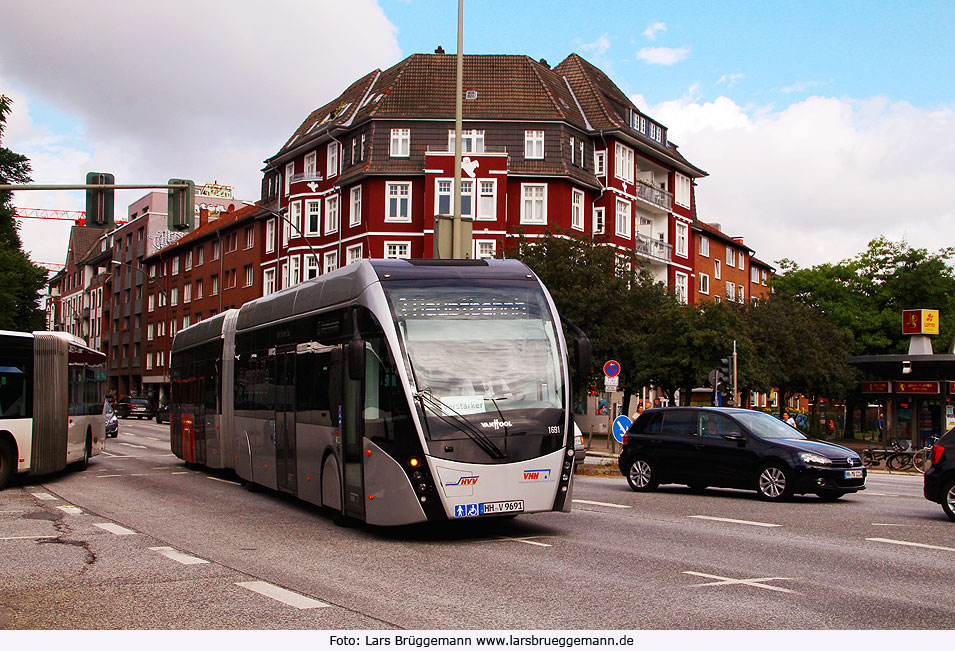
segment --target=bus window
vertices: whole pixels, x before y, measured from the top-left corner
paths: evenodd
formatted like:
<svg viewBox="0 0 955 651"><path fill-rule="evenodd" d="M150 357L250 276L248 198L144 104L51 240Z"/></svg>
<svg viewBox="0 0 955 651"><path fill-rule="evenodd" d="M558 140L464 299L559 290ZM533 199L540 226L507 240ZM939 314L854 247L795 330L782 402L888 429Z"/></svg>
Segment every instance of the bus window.
<svg viewBox="0 0 955 651"><path fill-rule="evenodd" d="M0 367L0 413L3 418L20 418L27 417L27 406L25 386L25 374L15 367Z"/></svg>

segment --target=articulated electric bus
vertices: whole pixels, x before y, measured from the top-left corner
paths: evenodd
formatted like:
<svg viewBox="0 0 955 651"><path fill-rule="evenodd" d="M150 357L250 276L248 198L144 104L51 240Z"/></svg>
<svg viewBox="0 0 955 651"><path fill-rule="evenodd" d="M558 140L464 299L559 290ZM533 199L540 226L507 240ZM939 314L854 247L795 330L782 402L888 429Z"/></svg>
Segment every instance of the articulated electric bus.
<svg viewBox="0 0 955 651"><path fill-rule="evenodd" d="M245 481L285 492L343 515L380 526L570 509L574 458L567 349L554 303L537 277L519 261L365 260L223 313L177 333L172 350L171 444L173 452L188 463L214 468L231 468ZM580 362L589 365L589 343L579 330Z"/></svg>
<svg viewBox="0 0 955 651"><path fill-rule="evenodd" d="M28 333L0 331L0 489L4 488L15 473L39 475L60 471L73 461L85 469L88 459L103 449L105 442L104 408L107 376L105 355L88 347L81 339L64 332L40 332Z"/></svg>

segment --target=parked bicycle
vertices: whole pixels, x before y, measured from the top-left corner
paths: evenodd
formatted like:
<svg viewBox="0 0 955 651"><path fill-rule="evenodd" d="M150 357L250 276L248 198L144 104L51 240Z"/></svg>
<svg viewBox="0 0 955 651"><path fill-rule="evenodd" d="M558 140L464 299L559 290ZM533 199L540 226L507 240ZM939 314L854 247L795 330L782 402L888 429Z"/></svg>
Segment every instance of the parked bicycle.
<svg viewBox="0 0 955 651"><path fill-rule="evenodd" d="M890 455L886 462L886 467L890 470L900 471L907 470L914 470L920 473L924 473L930 465L933 445L937 442L938 437L931 437L924 448L917 450L906 450Z"/></svg>
<svg viewBox="0 0 955 651"><path fill-rule="evenodd" d="M886 462L888 468L888 460L897 454L904 452L907 447L898 440L892 440L889 448L874 448L870 446L863 450L860 455L862 459L863 463L866 467L878 467L882 462Z"/></svg>

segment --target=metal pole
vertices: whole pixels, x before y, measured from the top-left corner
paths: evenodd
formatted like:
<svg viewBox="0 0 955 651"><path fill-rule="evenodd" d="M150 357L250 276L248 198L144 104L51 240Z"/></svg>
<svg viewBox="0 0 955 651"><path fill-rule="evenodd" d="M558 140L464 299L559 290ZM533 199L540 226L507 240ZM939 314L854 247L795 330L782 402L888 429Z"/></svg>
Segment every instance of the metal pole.
<svg viewBox="0 0 955 651"><path fill-rule="evenodd" d="M462 136L463 106L463 0L458 0L458 21L456 67L455 130L455 167L454 190L454 211L452 227L452 249L451 258L456 259L463 257L460 252L462 236L461 215Z"/></svg>
<svg viewBox="0 0 955 651"><path fill-rule="evenodd" d="M740 405L738 392L737 369L737 352L736 339L733 342L733 385L734 407L740 408Z"/></svg>

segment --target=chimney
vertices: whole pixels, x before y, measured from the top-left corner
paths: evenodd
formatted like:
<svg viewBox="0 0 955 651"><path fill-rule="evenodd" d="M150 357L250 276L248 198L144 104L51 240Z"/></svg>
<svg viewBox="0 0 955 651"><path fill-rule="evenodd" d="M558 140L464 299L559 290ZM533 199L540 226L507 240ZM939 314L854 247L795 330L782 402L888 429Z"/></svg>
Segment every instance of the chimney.
<svg viewBox="0 0 955 651"><path fill-rule="evenodd" d="M206 208L199 208L199 223L198 228L202 228L206 224L209 222L209 210Z"/></svg>
<svg viewBox="0 0 955 651"><path fill-rule="evenodd" d="M541 65L549 69L550 67L546 59L542 58L539 61Z"/></svg>
<svg viewBox="0 0 955 651"><path fill-rule="evenodd" d="M445 54L445 52L442 46L439 45L435 50L434 53L437 54Z"/></svg>

